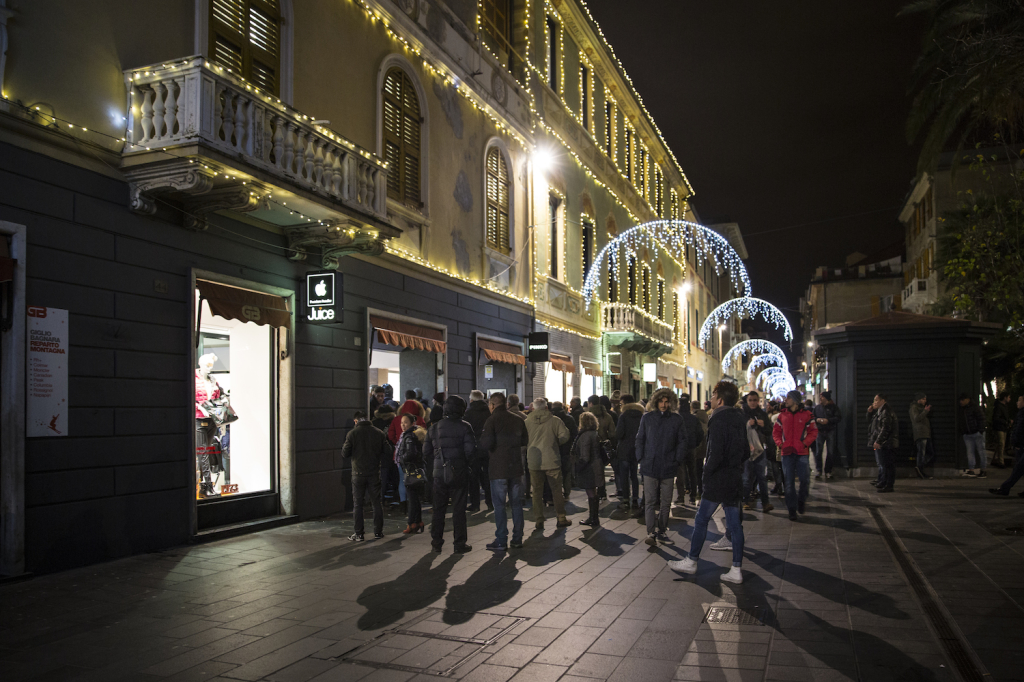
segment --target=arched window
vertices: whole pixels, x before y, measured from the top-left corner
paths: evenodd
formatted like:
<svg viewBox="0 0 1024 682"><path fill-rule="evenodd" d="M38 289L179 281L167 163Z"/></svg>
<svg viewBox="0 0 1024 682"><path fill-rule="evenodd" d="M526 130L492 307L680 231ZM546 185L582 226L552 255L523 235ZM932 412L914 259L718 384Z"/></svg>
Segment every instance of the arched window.
<svg viewBox="0 0 1024 682"><path fill-rule="evenodd" d="M649 266L648 268L645 263L642 273L642 306L645 311L650 312L651 308L651 272Z"/></svg>
<svg viewBox="0 0 1024 682"><path fill-rule="evenodd" d="M637 273L636 272L636 259L634 255L629 255L627 260L628 264L628 273L629 299L630 305L636 306L638 302Z"/></svg>
<svg viewBox="0 0 1024 682"><path fill-rule="evenodd" d="M261 89L276 95L280 94L281 49L281 9L278 0L209 0L209 56L211 60L254 84Z"/></svg>
<svg viewBox="0 0 1024 682"><path fill-rule="evenodd" d="M420 185L421 141L421 125L420 104L413 84L404 70L396 66L388 71L384 79L383 90L383 151L385 160L388 164L388 197L417 208L422 208Z"/></svg>
<svg viewBox="0 0 1024 682"><path fill-rule="evenodd" d="M500 149L495 146L489 149L486 156L486 234L487 246L506 255L510 253L509 219L510 213L510 178L506 161Z"/></svg>

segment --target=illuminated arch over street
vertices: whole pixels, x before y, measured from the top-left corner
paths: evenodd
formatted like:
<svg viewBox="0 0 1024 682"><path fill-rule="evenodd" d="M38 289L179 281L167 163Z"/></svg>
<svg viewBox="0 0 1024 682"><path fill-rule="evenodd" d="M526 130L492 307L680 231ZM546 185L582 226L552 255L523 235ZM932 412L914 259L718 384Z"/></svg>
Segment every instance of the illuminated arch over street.
<svg viewBox="0 0 1024 682"><path fill-rule="evenodd" d="M788 360L783 356L772 354L762 354L754 357L749 366L747 372L747 381L750 382L755 375L758 367L772 364L789 372Z"/></svg>
<svg viewBox="0 0 1024 682"><path fill-rule="evenodd" d="M698 338L698 345L703 350L714 329L730 320L734 314L743 318L761 317L779 329L784 330L784 338L791 341L793 337L792 330L788 321L779 309L770 303L760 298L747 297L731 299L721 304L708 315L701 327Z"/></svg>
<svg viewBox="0 0 1024 682"><path fill-rule="evenodd" d="M785 355L782 349L775 344L765 340L759 339L749 339L736 344L729 349L723 358L722 363L722 370L726 374L734 361L745 355L750 354L755 356L766 355L777 355L785 362Z"/></svg>

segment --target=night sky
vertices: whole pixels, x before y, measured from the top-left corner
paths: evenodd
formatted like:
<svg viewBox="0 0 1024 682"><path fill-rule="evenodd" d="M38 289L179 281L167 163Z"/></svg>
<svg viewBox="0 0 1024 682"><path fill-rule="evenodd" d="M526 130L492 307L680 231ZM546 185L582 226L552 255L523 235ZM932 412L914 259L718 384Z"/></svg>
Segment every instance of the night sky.
<svg viewBox="0 0 1024 682"><path fill-rule="evenodd" d="M799 338L798 303L817 265L842 266L847 255L855 251L869 253L903 238L897 215L916 173L918 148L906 141L905 124L910 103L910 73L921 46L923 19L895 16L904 3L881 0L846 2L699 2L695 0L585 0L695 188L695 206L704 224L732 221L740 224L750 256L747 262L755 296L771 301L787 313Z"/></svg>

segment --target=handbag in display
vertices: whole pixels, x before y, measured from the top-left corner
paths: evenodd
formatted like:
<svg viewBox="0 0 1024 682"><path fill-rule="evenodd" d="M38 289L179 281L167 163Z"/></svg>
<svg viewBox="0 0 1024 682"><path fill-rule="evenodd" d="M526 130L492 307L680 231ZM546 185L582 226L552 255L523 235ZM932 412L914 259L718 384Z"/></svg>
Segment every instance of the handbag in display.
<svg viewBox="0 0 1024 682"><path fill-rule="evenodd" d="M230 405L229 398L223 396L215 399L204 401L201 405L218 426L232 423L238 420L238 416Z"/></svg>

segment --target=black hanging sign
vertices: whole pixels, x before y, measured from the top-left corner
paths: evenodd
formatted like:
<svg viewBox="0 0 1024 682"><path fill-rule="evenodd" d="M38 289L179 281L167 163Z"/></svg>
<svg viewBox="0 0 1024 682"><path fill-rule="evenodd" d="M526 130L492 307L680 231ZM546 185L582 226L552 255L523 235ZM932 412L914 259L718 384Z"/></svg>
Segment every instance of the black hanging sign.
<svg viewBox="0 0 1024 682"><path fill-rule="evenodd" d="M528 359L532 362L544 362L549 361L550 357L549 342L549 332L533 332L528 335Z"/></svg>
<svg viewBox="0 0 1024 682"><path fill-rule="evenodd" d="M343 321L343 275L335 270L307 273L305 287L306 321L312 323L338 323Z"/></svg>

